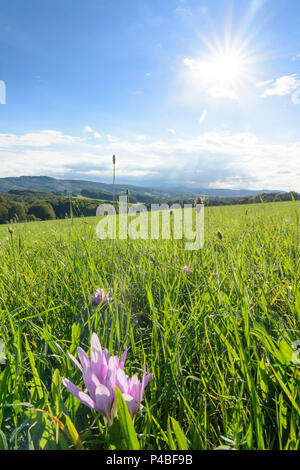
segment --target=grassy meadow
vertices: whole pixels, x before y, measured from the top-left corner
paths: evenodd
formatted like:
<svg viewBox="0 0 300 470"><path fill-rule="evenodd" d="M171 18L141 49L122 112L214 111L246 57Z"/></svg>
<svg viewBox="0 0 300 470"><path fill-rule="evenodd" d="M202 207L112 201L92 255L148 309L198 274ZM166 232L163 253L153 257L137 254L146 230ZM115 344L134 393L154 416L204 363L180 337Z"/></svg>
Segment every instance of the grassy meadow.
<svg viewBox="0 0 300 470"><path fill-rule="evenodd" d="M96 217L14 224L12 235L4 224L0 229L0 449L218 449L272 449L295 450L300 448L300 356L296 350L300 335L300 245L300 202L290 202L241 206L205 208L205 245L201 251L186 251L182 240L98 241L95 234ZM110 428L101 415L80 403L61 383L64 376L83 389L82 375L68 356L67 351L77 357L77 346L89 353L92 332L97 333L103 348L120 357L127 345L128 353L124 371L130 377L136 373L141 380L144 362L147 372L155 374L146 387L142 404L132 424L125 409ZM90 296L97 288L114 288L113 303L97 307L91 303ZM190 266L190 274L184 274L184 266Z"/></svg>

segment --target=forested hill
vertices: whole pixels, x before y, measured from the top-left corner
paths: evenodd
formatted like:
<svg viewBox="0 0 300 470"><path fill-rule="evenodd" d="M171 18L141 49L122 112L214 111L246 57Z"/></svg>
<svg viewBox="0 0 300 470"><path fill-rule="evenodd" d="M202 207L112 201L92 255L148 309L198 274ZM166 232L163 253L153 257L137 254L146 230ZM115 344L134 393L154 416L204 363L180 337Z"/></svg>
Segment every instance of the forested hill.
<svg viewBox="0 0 300 470"><path fill-rule="evenodd" d="M7 192L13 190L33 190L56 193L60 195L68 195L69 193L82 194L82 191L96 191L104 193L113 193L113 185L104 183L84 180L70 180L58 179L45 176L21 176L15 177L0 178L0 192ZM261 191L255 191L243 189L239 190L204 188L192 186L181 186L174 188L168 187L168 182L166 182L166 186L157 188L140 186L127 184L115 184L115 194L124 194L128 187L131 195L138 196L140 201L142 196L159 199L169 200L194 198L199 196L208 198L217 197L240 197L253 196L262 193L280 192L278 191L267 191L262 189Z"/></svg>

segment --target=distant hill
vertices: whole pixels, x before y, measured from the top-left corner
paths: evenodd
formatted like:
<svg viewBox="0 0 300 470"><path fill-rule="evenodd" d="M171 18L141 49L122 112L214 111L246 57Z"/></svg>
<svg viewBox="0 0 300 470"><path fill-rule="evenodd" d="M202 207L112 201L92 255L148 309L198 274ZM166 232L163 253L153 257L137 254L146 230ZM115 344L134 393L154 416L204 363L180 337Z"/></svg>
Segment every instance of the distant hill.
<svg viewBox="0 0 300 470"><path fill-rule="evenodd" d="M14 177L0 178L0 192L8 192L12 190L31 190L55 193L61 195L71 193L81 195L83 190L103 192L107 195L113 191L113 185L100 182L96 182L84 180L66 180L43 176L21 176L19 177ZM280 193L281 191L274 190L270 191L263 189L259 191L245 190L216 189L180 187L178 189L158 188L149 188L140 186L123 184L115 184L115 194L125 194L127 187L130 191L130 195L136 195L138 200L143 198L137 196L145 196L149 201L151 198L168 200L185 199L191 199L199 196L212 198L219 197L237 197L254 196L263 193Z"/></svg>

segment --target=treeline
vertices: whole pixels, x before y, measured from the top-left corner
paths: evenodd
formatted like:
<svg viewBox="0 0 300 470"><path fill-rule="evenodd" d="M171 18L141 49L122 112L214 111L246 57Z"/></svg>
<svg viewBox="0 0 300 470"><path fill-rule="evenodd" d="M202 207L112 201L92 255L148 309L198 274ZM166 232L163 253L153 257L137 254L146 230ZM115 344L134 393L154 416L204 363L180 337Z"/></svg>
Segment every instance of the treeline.
<svg viewBox="0 0 300 470"><path fill-rule="evenodd" d="M46 193L48 196L43 199L37 199L38 195L36 191L33 199L23 193L23 195L17 194L9 194L9 196L0 194L0 224L4 224L12 222L50 220L66 218L72 216L76 217L89 216L95 216L99 201L95 201L87 199L71 197L69 198L56 196L53 194ZM15 199L23 197L23 201L15 200ZM16 197L12 199L14 195Z"/></svg>
<svg viewBox="0 0 300 470"><path fill-rule="evenodd" d="M281 202L286 202L294 200L300 200L300 194L293 192L288 193L266 193L258 195L252 196L237 197L215 198L207 199L209 198L204 198L204 203L206 207L213 206L237 205L256 204L260 203ZM181 200L169 201L167 202L169 205L176 204L180 204L182 208L186 204L194 204L194 201L190 199L186 200Z"/></svg>
<svg viewBox="0 0 300 470"><path fill-rule="evenodd" d="M55 193L51 193L31 190L13 190L6 193L0 193L0 224L22 221L32 221L62 219L72 216L75 217L87 217L96 215L97 208L101 202L95 199L96 193L99 197L99 191L82 190L82 198L75 195L67 197L59 196ZM204 199L205 206L213 206L234 205L276 202L296 200L300 200L300 194L294 192L290 193L270 193L254 196ZM180 204L182 208L186 204L194 204L193 200L169 200L155 199L145 196L144 198L139 196L139 200L134 196L128 195L129 205L138 203L143 203L149 211L151 208L151 203L167 204L170 206L173 204ZM101 201L107 201L112 205L112 195L106 193L107 199L103 197L104 193L101 191ZM118 196L116 196L115 208L118 213ZM89 200L83 197L89 197Z"/></svg>

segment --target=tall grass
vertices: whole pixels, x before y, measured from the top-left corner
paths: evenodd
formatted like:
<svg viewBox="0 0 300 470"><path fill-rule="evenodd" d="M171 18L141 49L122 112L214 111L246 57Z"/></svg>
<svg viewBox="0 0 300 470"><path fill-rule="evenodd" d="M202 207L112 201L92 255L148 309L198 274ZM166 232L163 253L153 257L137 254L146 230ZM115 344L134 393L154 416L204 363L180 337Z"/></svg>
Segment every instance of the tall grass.
<svg viewBox="0 0 300 470"><path fill-rule="evenodd" d="M9 234L6 226L0 227L0 337L5 348L6 362L0 365L0 449L66 449L70 448L103 449L137 446L142 449L215 449L222 446L237 449L300 449L300 402L299 395L300 371L293 345L300 338L299 247L299 203L294 202L206 209L205 246L201 251L187 252L182 241L97 241L95 234L96 218L14 224L14 234ZM102 346L119 356L127 345L129 350L125 373L142 375L142 363L146 363L147 372L154 372L154 376L147 387L141 409L134 422L136 437L123 427L123 440L117 439L117 430L105 426L102 417L83 405L62 386L61 378L66 377L82 387L81 374L67 356L67 350L77 357L76 349L79 345L87 352L92 332L98 333ZM107 308L97 309L88 300L97 287L114 288L114 300ZM182 271L185 264L192 269L188 276ZM288 290L291 285L293 293L288 300Z"/></svg>

